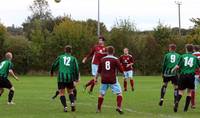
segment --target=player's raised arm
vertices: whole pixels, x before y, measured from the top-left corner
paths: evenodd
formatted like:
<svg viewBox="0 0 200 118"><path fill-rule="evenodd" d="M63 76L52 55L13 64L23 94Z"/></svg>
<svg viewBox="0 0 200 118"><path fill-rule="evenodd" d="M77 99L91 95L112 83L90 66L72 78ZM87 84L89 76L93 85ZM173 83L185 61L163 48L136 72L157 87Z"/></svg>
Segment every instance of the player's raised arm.
<svg viewBox="0 0 200 118"><path fill-rule="evenodd" d="M83 58L82 63L86 63L87 59L93 56L95 52L95 48L93 46L91 50L90 50L89 54L88 54Z"/></svg>

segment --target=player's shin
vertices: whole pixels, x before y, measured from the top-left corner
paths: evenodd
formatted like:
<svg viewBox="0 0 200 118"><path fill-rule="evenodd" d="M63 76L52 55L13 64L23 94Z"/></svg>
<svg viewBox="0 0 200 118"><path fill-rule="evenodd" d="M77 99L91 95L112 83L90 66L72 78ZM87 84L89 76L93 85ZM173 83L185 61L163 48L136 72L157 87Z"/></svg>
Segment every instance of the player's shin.
<svg viewBox="0 0 200 118"><path fill-rule="evenodd" d="M14 95L14 91L12 90L10 90L8 96L8 102L10 103L12 100Z"/></svg>
<svg viewBox="0 0 200 118"><path fill-rule="evenodd" d="M71 93L70 92L69 97L71 104L74 104L74 95L75 94Z"/></svg>
<svg viewBox="0 0 200 118"><path fill-rule="evenodd" d="M178 89L176 87L174 90L174 105L178 96Z"/></svg>
<svg viewBox="0 0 200 118"><path fill-rule="evenodd" d="M75 110L74 95L75 94L71 93L70 92L69 97L71 104L71 111L74 112Z"/></svg>
<svg viewBox="0 0 200 118"><path fill-rule="evenodd" d="M53 99L55 99L59 94L59 90L57 90L55 94L52 98Z"/></svg>
<svg viewBox="0 0 200 118"><path fill-rule="evenodd" d="M123 99L122 95L118 95L117 98L117 108L121 110L122 108L122 99Z"/></svg>
<svg viewBox="0 0 200 118"><path fill-rule="evenodd" d="M75 102L77 99L77 89L75 87L73 91L74 97Z"/></svg>
<svg viewBox="0 0 200 118"><path fill-rule="evenodd" d="M195 90L192 90L191 95L191 108L195 108Z"/></svg>
<svg viewBox="0 0 200 118"><path fill-rule="evenodd" d="M103 103L104 98L101 96L99 96L98 99L98 103L97 110L100 111L101 111L101 107Z"/></svg>
<svg viewBox="0 0 200 118"><path fill-rule="evenodd" d="M93 90L95 85L94 80L92 84L91 84L89 93L92 93Z"/></svg>
<svg viewBox="0 0 200 118"><path fill-rule="evenodd" d="M134 80L132 79L130 79L130 82L132 90L134 90Z"/></svg>
<svg viewBox="0 0 200 118"><path fill-rule="evenodd" d="M161 98L159 99L163 100L164 98L164 94L165 96L167 86L165 85L163 85L161 89Z"/></svg>
<svg viewBox="0 0 200 118"><path fill-rule="evenodd" d="M187 112L191 99L191 96L187 96L186 99L184 110L184 112Z"/></svg>
<svg viewBox="0 0 200 118"><path fill-rule="evenodd" d="M60 100L62 105L63 105L64 108L67 107L66 100L66 98L63 94L61 97L60 95Z"/></svg>
<svg viewBox="0 0 200 118"><path fill-rule="evenodd" d="M177 97L176 96L176 101L174 107L174 112L177 112L178 110L179 101L180 101L182 97L183 96L179 93ZM180 92L180 91L179 90L179 92Z"/></svg>

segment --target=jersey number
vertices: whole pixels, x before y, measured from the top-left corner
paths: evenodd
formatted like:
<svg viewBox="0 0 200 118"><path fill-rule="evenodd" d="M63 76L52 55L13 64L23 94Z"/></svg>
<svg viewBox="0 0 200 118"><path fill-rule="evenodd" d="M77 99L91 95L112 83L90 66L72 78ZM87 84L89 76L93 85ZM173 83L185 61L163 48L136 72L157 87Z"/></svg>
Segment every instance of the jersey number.
<svg viewBox="0 0 200 118"><path fill-rule="evenodd" d="M185 57L184 59L185 61L184 66L194 67L193 66L193 59L195 58L191 58Z"/></svg>
<svg viewBox="0 0 200 118"><path fill-rule="evenodd" d="M105 64L105 68L106 70L110 70L110 61L106 61Z"/></svg>
<svg viewBox="0 0 200 118"><path fill-rule="evenodd" d="M64 65L69 66L70 66L70 64L71 58L69 57L65 57L67 56L63 57L64 61Z"/></svg>
<svg viewBox="0 0 200 118"><path fill-rule="evenodd" d="M2 69L5 63L6 62L2 62L1 64L0 62L0 69Z"/></svg>
<svg viewBox="0 0 200 118"><path fill-rule="evenodd" d="M176 59L176 56L175 55L171 55L170 57L170 61L171 63L175 63Z"/></svg>

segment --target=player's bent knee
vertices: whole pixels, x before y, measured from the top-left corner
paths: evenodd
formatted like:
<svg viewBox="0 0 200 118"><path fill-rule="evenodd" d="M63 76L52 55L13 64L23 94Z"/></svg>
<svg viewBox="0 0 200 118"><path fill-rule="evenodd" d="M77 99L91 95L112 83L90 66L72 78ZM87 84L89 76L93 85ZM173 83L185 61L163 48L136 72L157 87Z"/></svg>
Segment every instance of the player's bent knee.
<svg viewBox="0 0 200 118"><path fill-rule="evenodd" d="M106 94L101 94L98 96L103 98L105 95Z"/></svg>
<svg viewBox="0 0 200 118"><path fill-rule="evenodd" d="M15 91L15 88L13 87L11 88L10 89L10 90Z"/></svg>
<svg viewBox="0 0 200 118"><path fill-rule="evenodd" d="M122 96L122 93L117 93L117 96Z"/></svg>

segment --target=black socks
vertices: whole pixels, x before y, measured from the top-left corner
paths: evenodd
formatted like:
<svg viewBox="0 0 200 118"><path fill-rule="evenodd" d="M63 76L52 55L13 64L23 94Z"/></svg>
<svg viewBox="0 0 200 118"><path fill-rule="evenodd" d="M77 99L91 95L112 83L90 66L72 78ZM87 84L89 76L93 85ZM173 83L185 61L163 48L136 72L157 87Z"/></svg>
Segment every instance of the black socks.
<svg viewBox="0 0 200 118"><path fill-rule="evenodd" d="M11 102L13 98L14 95L14 91L12 90L10 90L8 96L8 102Z"/></svg>

